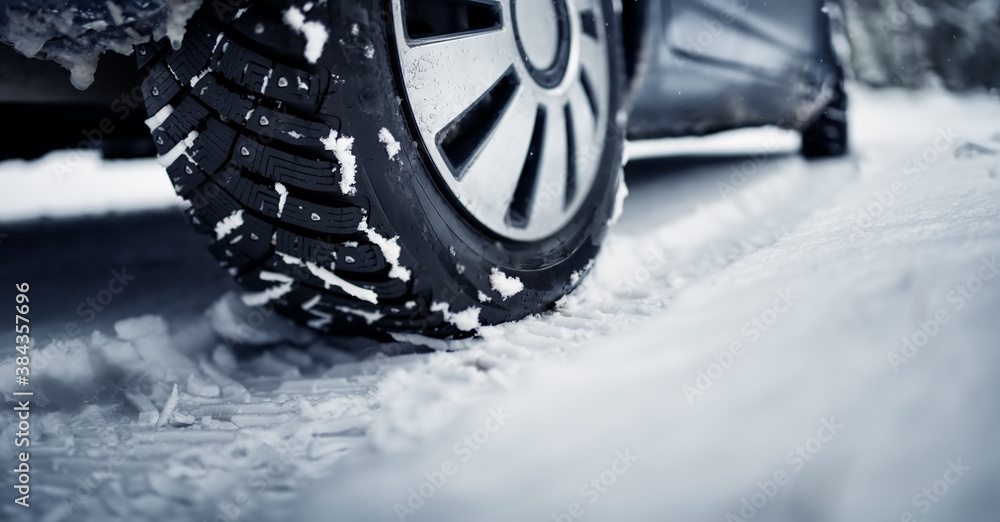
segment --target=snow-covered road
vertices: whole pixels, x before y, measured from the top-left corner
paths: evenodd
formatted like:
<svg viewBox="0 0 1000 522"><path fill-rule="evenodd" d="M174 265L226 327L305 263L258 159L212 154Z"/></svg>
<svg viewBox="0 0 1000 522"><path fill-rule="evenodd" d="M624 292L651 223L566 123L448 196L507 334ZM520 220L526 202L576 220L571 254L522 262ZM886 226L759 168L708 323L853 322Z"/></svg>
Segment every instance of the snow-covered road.
<svg viewBox="0 0 1000 522"><path fill-rule="evenodd" d="M854 90L852 112L854 155L844 160L808 163L793 155L761 155L784 145L765 140L734 156L676 157L631 164L626 211L585 283L552 313L480 332L483 339L438 345L449 352L353 339L322 339L240 306L223 277L183 278L212 262L182 248L130 260L87 254L88 277L71 277L75 251L67 248L54 260L4 264L1 282L31 276L47 300L60 298L44 281L85 281L43 320L46 332L64 332L77 303L100 292L121 263L141 275L67 342L36 345L36 383L50 403L36 410L31 511L3 502L2 515L17 520L405 520L454 521L689 520L997 520L994 497L1000 482L998 385L1000 286L1000 106L994 98ZM132 255L183 229L180 220L165 214L146 225L159 231L138 249L103 221L77 226L71 236L89 234ZM17 247L53 257L41 239L17 239L35 228L14 228L0 250ZM13 389L13 361L0 366L0 391ZM0 417L4 441L15 438L10 407ZM234 358L224 343L248 344ZM4 462L13 462L9 444L2 446ZM72 234L51 224L52 235Z"/></svg>

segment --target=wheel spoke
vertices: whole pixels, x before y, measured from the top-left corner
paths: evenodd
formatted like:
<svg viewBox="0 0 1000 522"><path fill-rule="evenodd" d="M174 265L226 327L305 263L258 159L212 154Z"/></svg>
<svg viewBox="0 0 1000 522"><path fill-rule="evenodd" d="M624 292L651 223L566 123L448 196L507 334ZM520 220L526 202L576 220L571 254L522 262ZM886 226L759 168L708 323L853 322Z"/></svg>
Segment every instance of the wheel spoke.
<svg viewBox="0 0 1000 522"><path fill-rule="evenodd" d="M471 33L440 39L434 39L406 48L401 59L406 84L417 123L434 135L472 106L511 68L514 62L506 43L511 38L507 31L498 30L489 32Z"/></svg>
<svg viewBox="0 0 1000 522"><path fill-rule="evenodd" d="M603 140L603 129L597 128L597 121L582 84L576 84L569 93L569 110L572 115L573 138L575 147L573 158L577 187L589 187L596 172L595 166L599 161L604 148Z"/></svg>
<svg viewBox="0 0 1000 522"><path fill-rule="evenodd" d="M407 39L414 40L453 35L467 32L496 29L502 27L502 15L503 11L499 2L495 1L459 0L402 0Z"/></svg>
<svg viewBox="0 0 1000 522"><path fill-rule="evenodd" d="M498 222L502 222L514 196L519 180L517 173L521 172L527 158L538 105L530 90L522 86L515 94L510 104L492 132L486 139L480 151L470 162L459 182L459 197L465 205L475 207L478 212L482 212Z"/></svg>
<svg viewBox="0 0 1000 522"><path fill-rule="evenodd" d="M592 93L595 108L603 105L602 101L607 99L609 95L607 83L599 80L608 77L608 58L606 50L597 42L585 37L580 40L581 48L580 63L585 85Z"/></svg>
<svg viewBox="0 0 1000 522"><path fill-rule="evenodd" d="M547 116L545 127L545 135L534 194L531 201L529 227L548 227L553 222L561 221L564 216L564 205L567 186L568 153L567 146L567 124L563 104L550 104L545 107Z"/></svg>
<svg viewBox="0 0 1000 522"><path fill-rule="evenodd" d="M598 40L598 31L596 15L592 9L586 8L578 3L580 10L581 29L583 33L594 40Z"/></svg>
<svg viewBox="0 0 1000 522"><path fill-rule="evenodd" d="M464 174L464 169L469 161L483 145L499 122L518 89L519 81L516 72L512 67L503 78L461 115L451 122L437 135L437 141L441 151L447 159L454 176L460 179Z"/></svg>
<svg viewBox="0 0 1000 522"><path fill-rule="evenodd" d="M518 241L537 241L550 237L577 217L598 176L613 175L600 170L600 160L610 143L603 141L608 132L613 71L609 68L609 28L605 26L606 1L595 0L520 0L515 7L512 0L388 0L392 6L396 45L405 95L403 104L409 111L420 142L441 180L471 217L497 236Z"/></svg>

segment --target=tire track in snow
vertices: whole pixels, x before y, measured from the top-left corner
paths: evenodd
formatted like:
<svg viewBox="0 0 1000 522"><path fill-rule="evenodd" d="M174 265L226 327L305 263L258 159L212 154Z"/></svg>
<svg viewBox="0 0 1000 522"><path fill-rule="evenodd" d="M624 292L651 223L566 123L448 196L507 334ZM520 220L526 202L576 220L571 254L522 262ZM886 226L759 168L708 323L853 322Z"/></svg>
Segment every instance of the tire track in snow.
<svg viewBox="0 0 1000 522"><path fill-rule="evenodd" d="M165 428L137 424L128 409L110 403L47 419L55 432L69 433L69 438L52 437L38 463L67 473L42 475L48 497L72 499L67 503L52 502L46 520L85 520L113 516L137 518L167 514L183 518L218 515L220 502L247 520L266 519L269 510L289 500L282 492L337 470L337 461L358 446L393 452L420 443L454 418L467 405L515 382L519 373L538 360L569 360L577 351L668 312L672 297L750 253L769 247L854 175L843 161L820 166L785 157L772 163L741 191L728 199L710 198L692 212L667 223L626 233L612 233L588 278L552 312L507 325L481 329L482 339L446 343L451 352L359 359L333 346L264 327L257 333L272 342L310 347L306 350L279 346L237 362L221 347L212 348L218 337L239 335L217 325L213 335L191 332L209 328L210 319L157 341L157 347L184 362L146 379L144 391L161 410L174 382L188 380L192 374L209 386L181 385L174 416ZM77 478L98 477L94 492L77 500ZM113 471L118 477L95 475L96 464L125 456ZM391 355L413 349L403 343L369 347ZM249 503L241 503L241 491L253 490L262 487ZM626 214L642 215L648 208L627 205ZM119 430L112 433L92 429L105 423ZM248 314L236 304L228 304L230 313ZM670 206L670 192L655 203ZM303 375L308 369L320 367L319 375Z"/></svg>

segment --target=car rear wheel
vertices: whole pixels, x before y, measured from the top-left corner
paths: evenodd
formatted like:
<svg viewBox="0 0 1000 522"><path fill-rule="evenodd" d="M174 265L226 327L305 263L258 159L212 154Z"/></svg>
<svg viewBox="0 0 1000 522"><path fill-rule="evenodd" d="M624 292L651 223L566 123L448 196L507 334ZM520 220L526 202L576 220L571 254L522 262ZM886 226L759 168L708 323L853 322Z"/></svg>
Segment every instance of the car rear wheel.
<svg viewBox="0 0 1000 522"><path fill-rule="evenodd" d="M839 157L848 153L848 123L847 118L848 98L842 77L835 87L832 99L817 117L802 133L802 146L801 151L804 157L813 159Z"/></svg>
<svg viewBox="0 0 1000 522"><path fill-rule="evenodd" d="M181 49L155 43L137 47L150 126L161 159L179 194L191 202L187 214L195 227L212 238L211 251L246 289L245 303L271 306L313 328L337 333L409 333L440 337L471 335L481 325L497 324L543 311L574 287L597 253L616 204L623 144L620 111L624 78L620 26L610 0L366 0L362 1L206 3L190 23Z"/></svg>

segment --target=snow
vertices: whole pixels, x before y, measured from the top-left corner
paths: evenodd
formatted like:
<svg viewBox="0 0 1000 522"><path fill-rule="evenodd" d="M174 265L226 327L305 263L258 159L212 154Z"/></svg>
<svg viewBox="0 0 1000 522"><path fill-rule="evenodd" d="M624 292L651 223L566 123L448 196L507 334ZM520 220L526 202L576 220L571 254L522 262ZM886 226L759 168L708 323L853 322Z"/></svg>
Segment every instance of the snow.
<svg viewBox="0 0 1000 522"><path fill-rule="evenodd" d="M321 301L322 295L318 293L315 297L303 304L302 308L316 317L316 318L308 321L307 325L312 328L320 329L326 327L332 320L332 316L331 314L315 310L315 308Z"/></svg>
<svg viewBox="0 0 1000 522"><path fill-rule="evenodd" d="M958 100L936 93L905 95L862 91L855 95L855 159L808 164L797 158L769 160L736 194L720 197L711 178L700 195L682 191L693 202L686 213L665 221L649 219L668 189L688 182L665 179L630 203L590 277L552 314L488 330L463 352L436 355L427 365L388 377L381 383L381 410L371 429L372 446L346 457L336 475L303 494L302 517L333 511L358 520L396 517L396 504L413 511L404 520L573 520L574 503L588 519L783 520L818 520L901 519L904 513L922 514L912 499L951 468L969 468L931 513L940 520L986 520L1000 459L992 440L998 414L995 396L995 312L1000 304L1000 287L989 281L993 256L1000 252L1000 184L990 174L996 155L963 159L945 153L887 207L867 231L854 229L858 209L873 206L894 182L908 178L903 165L929 147L950 124L966 138L994 150L998 104L984 98ZM464 387L455 385L456 366L490 353L508 362L493 379L464 375ZM472 453L454 450L499 405L511 417ZM913 354L897 373L886 354ZM418 422L418 417L460 408L437 422ZM914 354L903 338L926 342ZM436 475L449 462L458 473ZM947 323L930 324L938 314L947 314Z"/></svg>
<svg viewBox="0 0 1000 522"><path fill-rule="evenodd" d="M186 32L186 26L187 22L201 6L203 0L167 0L168 12L166 22L166 36L171 42L173 49L180 49Z"/></svg>
<svg viewBox="0 0 1000 522"><path fill-rule="evenodd" d="M280 182L276 182L274 187L279 196L278 210L276 216L279 218L281 218L284 208L287 202L288 192L287 188Z"/></svg>
<svg viewBox="0 0 1000 522"><path fill-rule="evenodd" d="M252 308L234 295L227 295L214 303L206 312L206 317L213 331L222 338L238 340L241 344L259 346L275 344L285 340L292 340L297 343L307 343L314 337L313 333L307 330L289 328L284 320L278 318L273 310L263 309L263 313L255 314ZM256 327L248 327L245 318L254 315ZM284 282L285 278L278 278L278 282Z"/></svg>
<svg viewBox="0 0 1000 522"><path fill-rule="evenodd" d="M165 404L156 422L156 427L163 427L174 413L178 402L178 388L176 383L173 383L172 391Z"/></svg>
<svg viewBox="0 0 1000 522"><path fill-rule="evenodd" d="M33 161L13 160L0 163L0 186L5 187L0 193L0 222L24 221L42 218L65 218L106 214L113 212L124 213L156 209L179 208L183 202L174 192L169 179L154 159L102 161L97 151L57 151Z"/></svg>
<svg viewBox="0 0 1000 522"><path fill-rule="evenodd" d="M378 138L380 142L385 145L386 151L390 160L395 158L401 150L401 146L395 139L391 133L387 128L383 128L379 131Z"/></svg>
<svg viewBox="0 0 1000 522"><path fill-rule="evenodd" d="M52 60L71 72L70 78L73 85L82 91L93 83L99 57L109 50L125 55L132 55L134 45L168 37L175 49L179 47L184 35L186 22L202 4L202 0L154 0L145 2L88 2L71 4L52 2L33 2L5 7L4 22L0 28L0 43L9 44L26 56Z"/></svg>
<svg viewBox="0 0 1000 522"><path fill-rule="evenodd" d="M479 320L479 316L481 311L480 307L471 307L461 312L454 313L450 311L450 305L447 303L434 303L431 307L431 312L441 312L445 320L463 331L469 332L478 329L481 325Z"/></svg>
<svg viewBox="0 0 1000 522"><path fill-rule="evenodd" d="M630 161L671 156L742 155L750 151L772 154L796 152L800 145L800 137L796 132L775 127L739 129L704 137L688 137L628 142L626 156Z"/></svg>
<svg viewBox="0 0 1000 522"><path fill-rule="evenodd" d="M306 39L306 46L304 52L305 58L311 63L315 64L321 56L329 36L327 29L322 23L315 21L305 21L305 15L298 7L292 7L285 11L283 19L286 24L293 29L303 35Z"/></svg>
<svg viewBox="0 0 1000 522"><path fill-rule="evenodd" d="M245 294L242 296L242 300L245 305L251 307L263 306L274 300L279 299L292 291L296 281L292 278L284 274L267 271L261 271L258 278L262 281L278 283L262 292Z"/></svg>
<svg viewBox="0 0 1000 522"><path fill-rule="evenodd" d="M338 311L349 314L358 316L364 319L368 325L373 324L383 318L384 314L377 312L367 311L346 307L335 307Z"/></svg>
<svg viewBox="0 0 1000 522"><path fill-rule="evenodd" d="M207 68L198 73L197 75L192 77L189 82L192 89L208 74L213 71L211 67L207 67Z"/></svg>
<svg viewBox="0 0 1000 522"><path fill-rule="evenodd" d="M615 195L615 199L611 217L608 223L612 226L618 222L624 210L625 201L629 194L627 184L624 178L624 170L619 171L618 187Z"/></svg>
<svg viewBox="0 0 1000 522"><path fill-rule="evenodd" d="M307 268L311 274L323 281L325 288L337 287L352 296L366 302L373 304L378 304L378 298L376 292L353 284L341 278L328 269L315 264L313 261L304 261L293 256L279 252L276 252L286 264L294 266L303 266Z"/></svg>
<svg viewBox="0 0 1000 522"><path fill-rule="evenodd" d="M333 152L340 165L341 180L340 185L341 190L344 195L354 195L356 191L355 185L357 168L356 163L356 159L352 151L354 138L345 136L338 138L338 132L331 129L330 134L325 138L320 139L326 150Z"/></svg>
<svg viewBox="0 0 1000 522"><path fill-rule="evenodd" d="M191 131L184 139L180 141L169 151L165 154L158 156L157 161L164 168L171 166L181 155L187 155L192 162L196 163L193 157L187 154L187 150L194 145L194 142L200 134L196 131Z"/></svg>
<svg viewBox="0 0 1000 522"><path fill-rule="evenodd" d="M489 278L492 289L500 294L504 300L510 298L523 290L524 286L518 277L510 277L500 270L494 267L491 271Z"/></svg>
<svg viewBox="0 0 1000 522"><path fill-rule="evenodd" d="M214 229L216 234L216 238L219 242L244 224L244 210L235 210L228 216L217 223Z"/></svg>
<svg viewBox="0 0 1000 522"><path fill-rule="evenodd" d="M368 224L366 215L362 220L358 227L359 231L365 234L372 243L380 248L386 261L390 266L389 276L407 283L411 279L412 275L411 271L400 264L401 248L398 244L398 235L390 239L380 235L371 227Z"/></svg>
<svg viewBox="0 0 1000 522"><path fill-rule="evenodd" d="M171 105L167 104L156 113L145 121L146 126L152 131L153 131L162 126L165 121L172 115L174 109Z"/></svg>
<svg viewBox="0 0 1000 522"><path fill-rule="evenodd" d="M989 97L852 89L853 155L848 159L808 162L794 156L746 156L638 165L623 212L587 278L551 312L506 325L479 328L480 339L445 342L398 334L390 344L332 336L303 337L253 318L263 313L228 295L193 322L157 315L120 322L112 335L89 331L74 339L36 345L32 371L40 376L38 392L56 406L31 412L40 432L37 470L60 469L43 477L36 517L65 513L64 520L172 518L212 520L235 507L249 520L342 518L353 520L463 521L558 520L606 520L906 520L995 520L994 487L1000 477L996 391L1000 258L1000 103ZM92 495L71 494L96 466L122 455L125 460ZM12 390L13 360L0 361L0 389ZM175 410L164 427L154 428L172 397L177 382ZM9 408L0 418L4 438L15 430ZM302 306L323 322L319 295ZM4 505L4 519L29 519ZM433 347L431 354L407 352L414 344ZM922 490L948 489L929 502ZM221 332L245 332L236 341Z"/></svg>

